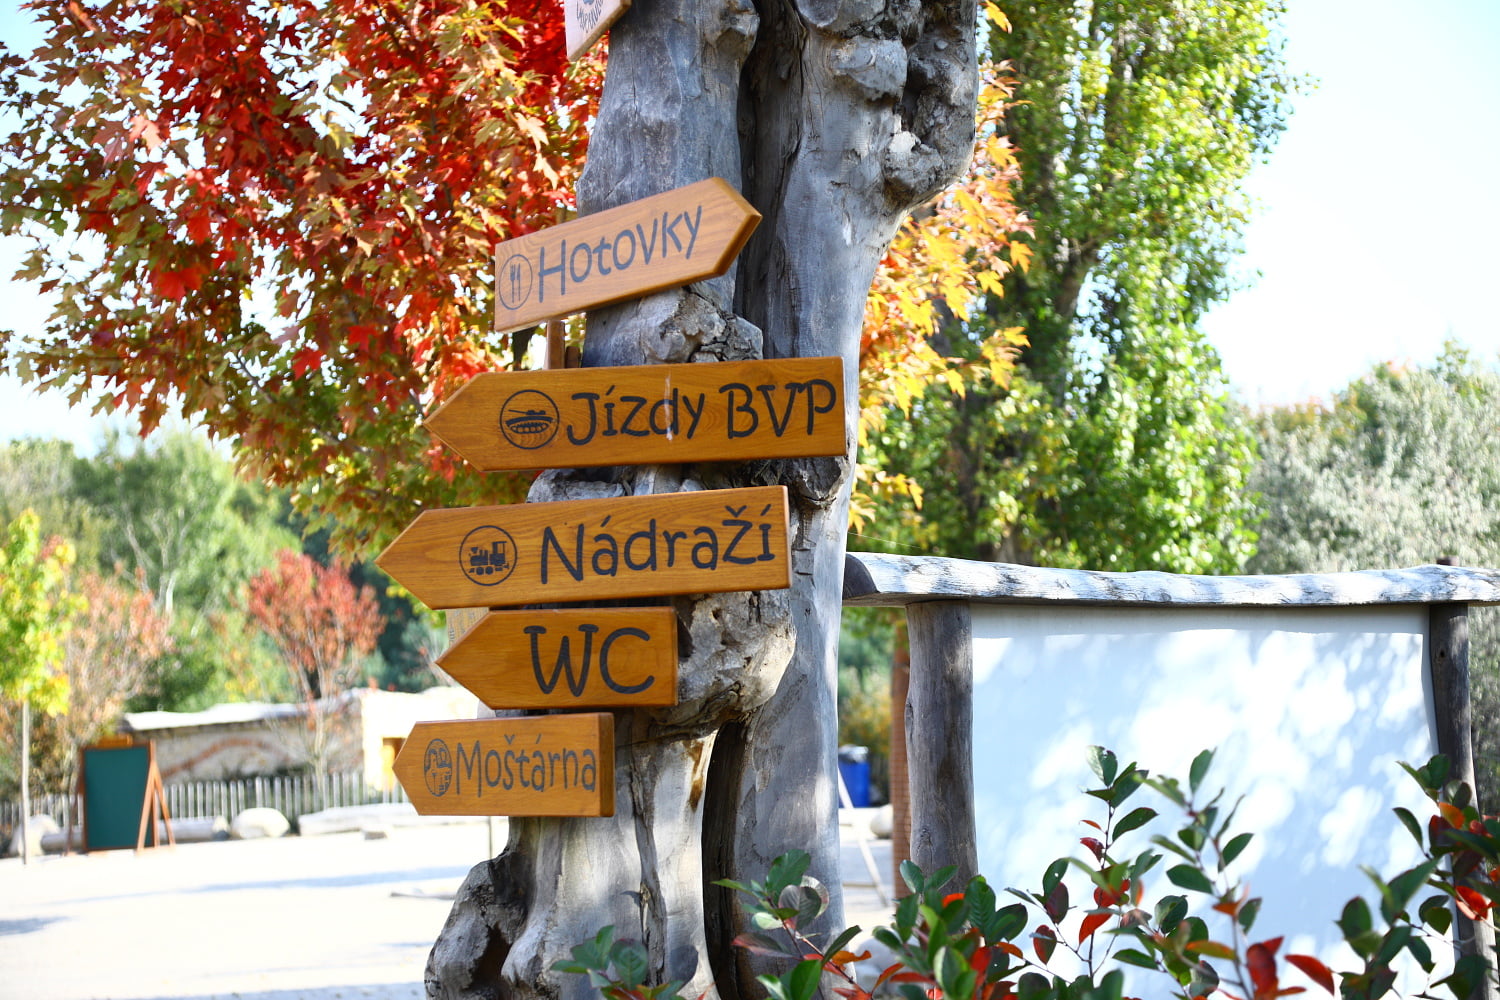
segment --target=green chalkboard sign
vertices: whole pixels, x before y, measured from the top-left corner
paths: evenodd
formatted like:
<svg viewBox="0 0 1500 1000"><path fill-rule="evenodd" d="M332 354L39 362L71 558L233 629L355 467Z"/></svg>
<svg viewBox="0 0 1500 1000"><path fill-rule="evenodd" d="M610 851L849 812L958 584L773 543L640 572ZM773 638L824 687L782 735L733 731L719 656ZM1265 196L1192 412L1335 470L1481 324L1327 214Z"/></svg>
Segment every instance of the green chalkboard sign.
<svg viewBox="0 0 1500 1000"><path fill-rule="evenodd" d="M157 845L156 819L164 813L161 778L155 761L154 746L150 741L137 744L83 747L80 781L83 803L84 851Z"/></svg>

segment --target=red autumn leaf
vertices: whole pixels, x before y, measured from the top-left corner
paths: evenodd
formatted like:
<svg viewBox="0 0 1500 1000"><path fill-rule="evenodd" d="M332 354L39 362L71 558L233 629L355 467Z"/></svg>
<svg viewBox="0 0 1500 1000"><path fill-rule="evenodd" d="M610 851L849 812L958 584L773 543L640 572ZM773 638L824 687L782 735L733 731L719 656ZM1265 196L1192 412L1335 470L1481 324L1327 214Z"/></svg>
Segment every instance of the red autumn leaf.
<svg viewBox="0 0 1500 1000"><path fill-rule="evenodd" d="M1055 931L1049 925L1042 925L1032 934L1033 946L1034 950L1040 960L1044 963L1048 962L1055 949L1057 940Z"/></svg>
<svg viewBox="0 0 1500 1000"><path fill-rule="evenodd" d="M829 957L830 962L840 965L845 965L865 960L871 957L871 953L867 950L856 955L846 950L839 950Z"/></svg>
<svg viewBox="0 0 1500 1000"><path fill-rule="evenodd" d="M1437 806L1440 814L1448 826L1455 828L1463 828L1466 824L1463 811L1452 803L1444 802L1439 802Z"/></svg>
<svg viewBox="0 0 1500 1000"><path fill-rule="evenodd" d="M176 301L182 299L186 293L187 287L180 273L175 270L164 269L151 272L151 284L155 291L164 298Z"/></svg>
<svg viewBox="0 0 1500 1000"><path fill-rule="evenodd" d="M1091 851L1094 855L1096 859L1102 861L1104 856L1104 845L1097 839L1090 837L1081 838L1080 843Z"/></svg>
<svg viewBox="0 0 1500 1000"><path fill-rule="evenodd" d="M955 901L964 899L965 893L960 891L948 894L944 897L942 903L943 907L946 907Z"/></svg>
<svg viewBox="0 0 1500 1000"><path fill-rule="evenodd" d="M1246 952L1246 964L1254 985L1256 997L1276 996L1278 981L1278 977L1274 955L1276 947L1279 947L1280 939L1275 939L1275 947L1269 947L1267 943L1252 944Z"/></svg>
<svg viewBox="0 0 1500 1000"><path fill-rule="evenodd" d="M318 367L323 360L324 356L322 352L315 347L309 346L298 351L293 357L293 372L296 377L301 378L309 371Z"/></svg>
<svg viewBox="0 0 1500 1000"><path fill-rule="evenodd" d="M1012 942L1006 941L996 942L995 947L1007 954L1018 959L1024 960L1024 954L1020 948Z"/></svg>
<svg viewBox="0 0 1500 1000"><path fill-rule="evenodd" d="M1486 920L1493 905L1492 902L1477 891L1467 886L1458 886L1456 890L1457 894L1457 904L1459 911L1472 920Z"/></svg>
<svg viewBox="0 0 1500 1000"><path fill-rule="evenodd" d="M1080 945L1090 937L1114 915L1108 912L1088 913L1082 920L1078 941Z"/></svg>
<svg viewBox="0 0 1500 1000"><path fill-rule="evenodd" d="M1286 958L1287 962L1297 968L1330 994L1335 992L1333 977L1331 970L1319 960L1312 956L1297 954L1289 954Z"/></svg>

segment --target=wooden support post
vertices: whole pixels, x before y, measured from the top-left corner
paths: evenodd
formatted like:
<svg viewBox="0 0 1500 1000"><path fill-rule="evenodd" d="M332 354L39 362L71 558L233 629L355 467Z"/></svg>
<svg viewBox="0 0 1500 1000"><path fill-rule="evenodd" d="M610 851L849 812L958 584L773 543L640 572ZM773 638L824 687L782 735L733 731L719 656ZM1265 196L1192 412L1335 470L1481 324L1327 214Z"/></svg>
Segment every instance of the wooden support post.
<svg viewBox="0 0 1500 1000"><path fill-rule="evenodd" d="M906 710L906 736L909 774L912 860L926 873L949 864L957 866L952 886L963 887L977 872L977 844L972 763L972 621L968 602L943 601L911 604L907 610L911 652L911 673Z"/></svg>
<svg viewBox="0 0 1500 1000"><path fill-rule="evenodd" d="M1428 634L1430 678L1433 692L1438 750L1449 758L1451 765L1450 775L1476 788L1472 746L1468 643L1468 606L1460 603L1430 604ZM1455 910L1454 941L1457 955L1479 954L1485 960L1487 968L1493 968L1496 960L1494 932L1487 922L1476 923ZM1485 975L1470 995L1473 1000L1497 1000L1500 994L1491 978Z"/></svg>
<svg viewBox="0 0 1500 1000"><path fill-rule="evenodd" d="M892 844L891 873L894 898L899 899L910 893L900 873L901 862L910 859L910 788L906 736L906 710L910 680L910 658L908 629L903 615L895 629L891 684L891 717L889 771L889 787L892 812Z"/></svg>

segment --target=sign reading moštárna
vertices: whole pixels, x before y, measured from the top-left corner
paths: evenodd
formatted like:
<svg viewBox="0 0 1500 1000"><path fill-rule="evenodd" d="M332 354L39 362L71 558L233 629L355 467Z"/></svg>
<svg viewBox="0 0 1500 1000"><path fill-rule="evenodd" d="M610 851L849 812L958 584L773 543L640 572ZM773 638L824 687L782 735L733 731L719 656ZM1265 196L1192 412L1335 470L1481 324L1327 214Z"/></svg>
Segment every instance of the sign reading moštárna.
<svg viewBox="0 0 1500 1000"><path fill-rule="evenodd" d="M606 713L416 723L392 766L418 813L428 815L609 816L614 812L614 719Z"/></svg>
<svg viewBox="0 0 1500 1000"><path fill-rule="evenodd" d="M713 178L589 215L496 246L496 333L503 333L557 317L723 274L729 268L761 217L724 179Z"/></svg>
<svg viewBox="0 0 1500 1000"><path fill-rule="evenodd" d="M782 588L790 586L787 492L782 485L576 501L430 510L424 512L377 558L377 564L431 609L495 606Z"/></svg>
<svg viewBox="0 0 1500 1000"><path fill-rule="evenodd" d="M846 448L842 360L831 357L493 373L475 376L426 420L424 425L478 469L492 470L715 461L842 455Z"/></svg>

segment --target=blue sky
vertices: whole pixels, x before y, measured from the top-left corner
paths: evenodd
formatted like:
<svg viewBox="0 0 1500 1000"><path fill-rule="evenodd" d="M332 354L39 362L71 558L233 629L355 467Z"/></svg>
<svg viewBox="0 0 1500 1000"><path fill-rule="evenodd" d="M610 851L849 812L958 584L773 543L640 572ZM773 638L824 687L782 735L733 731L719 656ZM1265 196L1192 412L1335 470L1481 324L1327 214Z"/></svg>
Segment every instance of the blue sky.
<svg viewBox="0 0 1500 1000"><path fill-rule="evenodd" d="M1317 87L1299 98L1277 151L1246 183L1261 208L1247 235L1243 267L1249 287L1212 313L1204 326L1239 397L1255 406L1324 398L1378 362L1428 362L1450 337L1489 358L1500 354L1500 325L1489 289L1500 286L1500 194L1496 190L1500 148L1500 5L1496 0L1427 0L1419 4L1389 0L1291 0L1285 28L1293 72L1318 79ZM87 446L97 438L97 423L56 396L28 394L12 382L0 381L0 439L29 434L68 436ZM22 322L41 313L32 289L0 280L8 320ZM26 43L30 34L11 3L0 10L0 36L8 43ZM0 244L0 273L13 271L14 252Z"/></svg>

